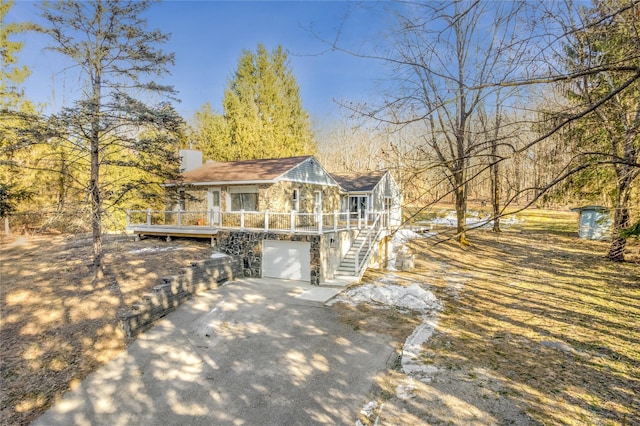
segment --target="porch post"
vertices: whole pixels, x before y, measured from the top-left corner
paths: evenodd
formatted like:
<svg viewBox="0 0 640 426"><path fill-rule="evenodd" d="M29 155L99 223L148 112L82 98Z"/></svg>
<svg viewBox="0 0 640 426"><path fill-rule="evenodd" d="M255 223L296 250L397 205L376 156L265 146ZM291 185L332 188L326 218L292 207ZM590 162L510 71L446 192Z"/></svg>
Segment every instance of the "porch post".
<svg viewBox="0 0 640 426"><path fill-rule="evenodd" d="M240 229L244 229L244 218L245 220L244 214L244 210L241 210L240 221Z"/></svg>
<svg viewBox="0 0 640 426"><path fill-rule="evenodd" d="M322 234L323 228L323 220L324 218L322 213L319 214L320 219L318 223L318 234Z"/></svg>
<svg viewBox="0 0 640 426"><path fill-rule="evenodd" d="M177 223L178 227L181 227L182 225L182 210L179 206L178 208L177 213Z"/></svg>
<svg viewBox="0 0 640 426"><path fill-rule="evenodd" d="M291 211L290 220L290 229L293 234L295 230L295 217L296 211L294 210Z"/></svg>
<svg viewBox="0 0 640 426"><path fill-rule="evenodd" d="M338 210L334 211L334 225L333 229L335 233L337 231L338 217Z"/></svg>
<svg viewBox="0 0 640 426"><path fill-rule="evenodd" d="M146 218L146 222L148 226L151 226L151 210L149 207L147 210Z"/></svg>
<svg viewBox="0 0 640 426"><path fill-rule="evenodd" d="M270 211L266 210L265 211L264 228L265 232L268 231L269 227L269 212Z"/></svg>

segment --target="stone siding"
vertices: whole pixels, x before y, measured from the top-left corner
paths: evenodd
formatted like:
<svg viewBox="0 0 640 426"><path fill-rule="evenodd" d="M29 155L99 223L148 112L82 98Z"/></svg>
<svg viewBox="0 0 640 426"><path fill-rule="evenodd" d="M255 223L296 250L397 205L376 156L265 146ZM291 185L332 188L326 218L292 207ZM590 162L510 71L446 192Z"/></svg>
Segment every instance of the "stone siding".
<svg viewBox="0 0 640 426"><path fill-rule="evenodd" d="M156 321L175 309L195 294L215 288L226 281L242 277L242 264L239 258L230 256L225 256L192 263L192 267L183 269L182 274L162 279L162 283L153 287L152 292L145 295L140 302L135 305L127 312L120 316L120 323L122 328L127 336L133 336L150 327Z"/></svg>
<svg viewBox="0 0 640 426"><path fill-rule="evenodd" d="M237 256L240 260L244 276L251 277L262 277L262 240L273 240L306 242L310 242L310 271L311 285L319 285L323 278L321 264L321 241L322 235L293 235L269 232L250 232L220 231L217 235L217 248L222 252L233 256Z"/></svg>
<svg viewBox="0 0 640 426"><path fill-rule="evenodd" d="M300 195L299 212L314 213L315 191L322 191L323 213L330 213L340 210L340 198L339 189L335 187L304 183L285 181L281 181L273 184L248 185L258 187L258 211L266 211L287 213L293 210L293 190L298 189ZM221 190L221 212L229 211L228 204L228 190L233 186L211 186L197 187L193 186L185 188L185 211L208 211L208 188L216 188Z"/></svg>

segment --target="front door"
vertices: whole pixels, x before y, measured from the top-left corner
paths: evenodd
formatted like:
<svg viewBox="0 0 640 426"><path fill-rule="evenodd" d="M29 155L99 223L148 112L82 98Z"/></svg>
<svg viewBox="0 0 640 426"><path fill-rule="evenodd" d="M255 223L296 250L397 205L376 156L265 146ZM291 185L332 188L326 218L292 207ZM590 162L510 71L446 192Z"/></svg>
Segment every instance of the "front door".
<svg viewBox="0 0 640 426"><path fill-rule="evenodd" d="M210 188L208 191L208 208L209 226L214 226L220 223L221 199L221 192L219 188Z"/></svg>
<svg viewBox="0 0 640 426"><path fill-rule="evenodd" d="M350 196L350 213L358 213L358 217L364 218L367 210L367 206L368 196Z"/></svg>

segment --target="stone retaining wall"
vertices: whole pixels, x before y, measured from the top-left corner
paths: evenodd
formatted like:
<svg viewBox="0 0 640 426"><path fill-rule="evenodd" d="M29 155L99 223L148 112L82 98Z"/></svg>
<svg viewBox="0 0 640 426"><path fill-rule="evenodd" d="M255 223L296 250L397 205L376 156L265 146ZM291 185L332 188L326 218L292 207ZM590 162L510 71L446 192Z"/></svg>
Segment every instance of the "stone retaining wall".
<svg viewBox="0 0 640 426"><path fill-rule="evenodd" d="M162 283L153 287L152 292L143 296L142 301L136 304L127 312L120 317L121 326L128 337L133 336L148 328L157 320L173 310L197 293L218 287L223 282L243 276L242 262L238 256L224 256L191 263L191 267L183 269L182 274L162 279Z"/></svg>

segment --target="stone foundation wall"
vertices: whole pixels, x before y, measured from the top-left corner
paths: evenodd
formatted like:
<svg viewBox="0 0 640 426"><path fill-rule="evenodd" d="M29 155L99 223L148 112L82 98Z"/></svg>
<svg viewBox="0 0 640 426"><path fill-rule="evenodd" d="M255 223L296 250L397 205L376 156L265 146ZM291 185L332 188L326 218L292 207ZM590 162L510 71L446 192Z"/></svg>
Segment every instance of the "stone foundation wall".
<svg viewBox="0 0 640 426"><path fill-rule="evenodd" d="M269 232L249 232L219 231L217 235L217 249L226 254L239 257L241 264L244 276L251 277L262 277L262 240L276 240L306 242L310 242L310 272L312 285L318 285L323 280L321 266L321 235L293 235Z"/></svg>
<svg viewBox="0 0 640 426"><path fill-rule="evenodd" d="M153 287L152 292L145 295L140 302L135 305L127 312L120 317L121 326L128 337L133 336L148 328L157 320L175 309L195 294L217 287L226 281L235 279L243 276L242 263L238 257L226 256L192 263L191 268L185 268L180 275L163 278L162 283Z"/></svg>

